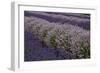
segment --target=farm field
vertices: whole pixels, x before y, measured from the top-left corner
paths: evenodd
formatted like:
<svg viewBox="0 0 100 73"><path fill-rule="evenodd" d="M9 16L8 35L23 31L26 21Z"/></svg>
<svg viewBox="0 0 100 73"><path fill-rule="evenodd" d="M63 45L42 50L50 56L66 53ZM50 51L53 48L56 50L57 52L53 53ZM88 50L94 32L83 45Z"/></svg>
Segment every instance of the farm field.
<svg viewBox="0 0 100 73"><path fill-rule="evenodd" d="M24 11L24 61L38 61L55 60L61 60L84 59L89 59L91 57L90 52L91 48L90 50L90 14L80 13L71 13L55 12L51 12L33 11Z"/></svg>

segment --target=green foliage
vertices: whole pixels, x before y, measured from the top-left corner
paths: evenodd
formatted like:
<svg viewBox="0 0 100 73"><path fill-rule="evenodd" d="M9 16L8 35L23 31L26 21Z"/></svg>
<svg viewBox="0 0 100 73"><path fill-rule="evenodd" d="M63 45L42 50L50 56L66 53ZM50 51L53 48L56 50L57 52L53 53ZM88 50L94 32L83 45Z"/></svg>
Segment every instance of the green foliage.
<svg viewBox="0 0 100 73"><path fill-rule="evenodd" d="M79 56L83 58L90 58L90 48L89 44L87 45L86 46L87 42L81 42L80 45L80 51Z"/></svg>
<svg viewBox="0 0 100 73"><path fill-rule="evenodd" d="M53 47L56 48L57 46L56 39L56 35L52 35L50 38L50 42Z"/></svg>

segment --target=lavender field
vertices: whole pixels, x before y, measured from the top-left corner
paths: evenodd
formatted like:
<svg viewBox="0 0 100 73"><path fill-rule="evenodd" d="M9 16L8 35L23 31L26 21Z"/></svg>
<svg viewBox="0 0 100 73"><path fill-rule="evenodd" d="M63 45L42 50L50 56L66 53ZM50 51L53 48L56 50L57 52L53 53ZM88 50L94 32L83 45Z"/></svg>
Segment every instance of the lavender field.
<svg viewBox="0 0 100 73"><path fill-rule="evenodd" d="M55 60L64 60L81 59L86 59L90 58L90 14L80 13L70 13L52 12L28 11L24 11L24 48L24 61L38 61Z"/></svg>

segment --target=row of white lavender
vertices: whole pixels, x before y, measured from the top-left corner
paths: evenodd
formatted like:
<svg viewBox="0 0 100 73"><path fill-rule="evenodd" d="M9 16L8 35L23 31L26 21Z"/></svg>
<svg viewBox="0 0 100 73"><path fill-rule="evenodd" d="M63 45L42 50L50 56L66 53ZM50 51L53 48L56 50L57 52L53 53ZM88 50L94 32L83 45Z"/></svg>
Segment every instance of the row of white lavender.
<svg viewBox="0 0 100 73"><path fill-rule="evenodd" d="M90 56L90 31L85 30L79 27L71 25L66 23L62 25L63 24L57 23L52 23L48 22L48 21L33 17L31 18L26 17L25 19L27 20L30 19L30 22L26 23L25 27L26 26L28 28L25 28L29 30L27 31L30 31L43 42L48 46L52 48L61 49L67 51L65 52L71 51L71 52L75 57L80 58L89 58Z"/></svg>

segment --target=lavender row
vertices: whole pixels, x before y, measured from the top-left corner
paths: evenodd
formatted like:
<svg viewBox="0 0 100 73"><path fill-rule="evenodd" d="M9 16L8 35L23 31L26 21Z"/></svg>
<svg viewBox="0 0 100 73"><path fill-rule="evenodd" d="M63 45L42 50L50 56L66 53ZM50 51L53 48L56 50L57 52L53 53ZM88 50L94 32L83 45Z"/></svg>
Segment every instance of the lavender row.
<svg viewBox="0 0 100 73"><path fill-rule="evenodd" d="M85 15L87 14L82 14L70 13L60 14L62 13L56 14L52 14L54 13L49 14L51 13L42 12L30 11L31 12L25 11L25 16L34 16L38 18L40 18L46 20L50 22L58 22L64 24L65 23L69 23L69 24L78 26L88 30L90 29L89 25L90 27L90 18L84 17L85 16L91 17L90 16L89 14ZM79 16L80 16L80 17L79 18ZM82 18L83 17L85 18Z"/></svg>
<svg viewBox="0 0 100 73"><path fill-rule="evenodd" d="M25 17L25 28L26 26L25 30L31 32L37 37L38 37L40 41L43 41L41 42L50 48L57 49L61 49L65 51L66 53L69 52L75 57L73 58L89 58L90 56L90 31L82 29L82 28L72 25L68 23L66 23L62 24L58 22L59 23L50 22L40 18L35 17L31 16L33 17Z"/></svg>

